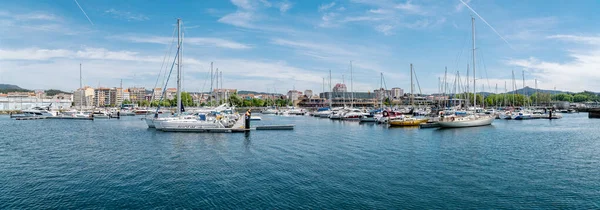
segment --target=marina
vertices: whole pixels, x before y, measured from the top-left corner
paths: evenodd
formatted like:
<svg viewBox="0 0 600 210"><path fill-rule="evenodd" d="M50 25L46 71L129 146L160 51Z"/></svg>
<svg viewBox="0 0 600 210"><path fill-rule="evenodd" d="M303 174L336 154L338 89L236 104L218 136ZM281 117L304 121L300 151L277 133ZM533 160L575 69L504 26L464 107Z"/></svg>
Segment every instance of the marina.
<svg viewBox="0 0 600 210"><path fill-rule="evenodd" d="M130 204L139 207L169 207L175 195L165 195L158 192L177 192L185 189L186 193L177 194L176 198L187 201L177 205L184 207L228 206L232 208L267 208L282 206L334 208L345 205L368 208L392 208L400 204L417 208L480 208L510 204L515 208L592 208L597 204L596 189L600 188L600 180L594 174L600 166L600 157L594 149L600 146L596 140L600 134L595 129L596 120L588 118L586 113L567 114L560 120L496 120L493 125L464 129L420 129L413 127L390 127L383 125L305 116L259 115L264 119L252 123L255 130L273 128L267 125L294 125L293 130L231 133L210 133L166 132L150 129L137 117L122 118L118 120L80 121L65 120L60 123L48 120L16 121L6 116L0 116L0 126L4 127L6 135L0 141L2 153L0 162L13 165L0 172L0 181L5 184L0 193L0 200L19 200L18 204L2 202L1 208L48 206L60 205L47 200L48 197L61 197L74 208L88 206L123 207ZM39 169L33 172L30 165L39 165ZM104 203L109 197L118 201ZM27 187L20 183L37 183ZM476 196L477 200L464 199ZM240 203L230 203L233 198ZM70 132L79 129L86 132ZM533 178L535 182L526 181Z"/></svg>

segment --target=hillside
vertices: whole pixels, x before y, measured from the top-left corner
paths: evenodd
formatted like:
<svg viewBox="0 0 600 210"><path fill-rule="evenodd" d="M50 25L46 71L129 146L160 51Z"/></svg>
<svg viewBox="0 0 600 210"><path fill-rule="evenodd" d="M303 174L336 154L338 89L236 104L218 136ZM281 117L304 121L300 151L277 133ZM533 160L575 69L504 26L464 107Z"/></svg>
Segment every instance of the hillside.
<svg viewBox="0 0 600 210"><path fill-rule="evenodd" d="M52 89L48 89L50 90L46 90L45 92L47 96L52 96L62 93L67 93L69 92L65 92L60 90Z"/></svg>
<svg viewBox="0 0 600 210"><path fill-rule="evenodd" d="M511 94L515 93L519 94L523 94L529 96L530 96L535 93L536 93L536 89L538 93L549 93L554 95L564 93L571 94L571 92L556 90L549 90L537 89L526 86L527 87L520 89L515 90L517 91L510 91L507 93Z"/></svg>
<svg viewBox="0 0 600 210"><path fill-rule="evenodd" d="M16 85L6 84L0 84L0 93L17 92L30 92L30 90L24 89Z"/></svg>

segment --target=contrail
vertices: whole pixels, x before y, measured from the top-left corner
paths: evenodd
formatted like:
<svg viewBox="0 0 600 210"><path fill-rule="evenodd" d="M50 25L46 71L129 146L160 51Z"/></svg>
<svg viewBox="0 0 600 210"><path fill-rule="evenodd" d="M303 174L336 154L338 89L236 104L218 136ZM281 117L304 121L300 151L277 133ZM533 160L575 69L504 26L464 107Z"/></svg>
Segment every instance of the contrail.
<svg viewBox="0 0 600 210"><path fill-rule="evenodd" d="M75 1L77 5L86 17L91 24L94 25L93 23L86 13L82 8L77 1L78 0L73 0Z"/></svg>
<svg viewBox="0 0 600 210"><path fill-rule="evenodd" d="M509 42L497 32L495 28L493 27L482 17L473 9L466 3L462 0L458 0L463 4L469 9L476 15L486 24L508 45L511 49L515 50Z"/></svg>

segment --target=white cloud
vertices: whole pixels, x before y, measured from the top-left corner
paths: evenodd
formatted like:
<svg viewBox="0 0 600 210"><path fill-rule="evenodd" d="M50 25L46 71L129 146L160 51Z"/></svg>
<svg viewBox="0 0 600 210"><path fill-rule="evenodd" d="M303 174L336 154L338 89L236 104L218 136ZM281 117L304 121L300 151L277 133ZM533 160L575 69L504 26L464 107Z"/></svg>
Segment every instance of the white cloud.
<svg viewBox="0 0 600 210"><path fill-rule="evenodd" d="M383 9L371 9L367 12L377 14L386 14L391 12L391 11Z"/></svg>
<svg viewBox="0 0 600 210"><path fill-rule="evenodd" d="M279 8L280 12L284 13L290 9L292 8L292 3L288 2L282 2L280 3L279 4Z"/></svg>
<svg viewBox="0 0 600 210"><path fill-rule="evenodd" d="M184 45L214 46L216 47L228 49L248 49L252 48L251 46L241 43L220 38L204 37L184 37ZM166 45L172 43L173 39L172 37L151 36L141 35L122 35L118 36L112 36L107 38L130 41L137 43L143 43L164 44Z"/></svg>
<svg viewBox="0 0 600 210"><path fill-rule="evenodd" d="M511 59L507 61L508 64L521 67L528 71L542 83L542 87L548 89L555 87L562 90L577 91L590 90L594 91L600 89L600 83L596 82L600 80L599 68L600 64L600 37L596 36L559 35L554 35L547 38L569 41L579 44L585 45L585 49L573 50L569 50L568 55L571 59L564 62L545 61L532 57L528 59Z"/></svg>
<svg viewBox="0 0 600 210"><path fill-rule="evenodd" d="M321 4L318 9L319 12L327 11L328 10L336 5L336 3L334 2L332 2L328 4Z"/></svg>
<svg viewBox="0 0 600 210"><path fill-rule="evenodd" d="M62 19L53 14L42 13L40 12L36 12L34 13L24 14L18 15L14 15L14 19L21 20L38 20L53 21L57 21Z"/></svg>
<svg viewBox="0 0 600 210"><path fill-rule="evenodd" d="M394 27L395 26L383 24L381 25L376 26L376 30L384 34L385 35L389 35L394 34L391 31Z"/></svg>
<svg viewBox="0 0 600 210"><path fill-rule="evenodd" d="M118 86L120 79L125 79L125 86L153 87L162 60L162 56L145 55L139 52L127 51L113 51L101 48L85 48L80 50L27 48L15 50L5 49L0 50L0 59L1 73L0 82L15 84L29 88L56 88L64 90L73 90L79 86L78 75L79 63L83 63L83 73L84 85L112 87ZM231 88L262 91L276 87L281 92L291 89L293 84L299 89L312 89L316 87L321 87L322 77L326 76L325 72L317 73L311 70L293 66L284 61L278 60L252 60L227 58L208 60L199 60L192 58L185 58L184 83L186 90L201 91L210 61L214 61L216 66L223 72L226 87ZM288 88L281 84L289 84Z"/></svg>
<svg viewBox="0 0 600 210"><path fill-rule="evenodd" d="M583 43L594 45L600 45L600 36L586 36L568 35L564 35L558 34L560 35L555 35L547 36L547 38L551 39L555 39L569 41Z"/></svg>
<svg viewBox="0 0 600 210"><path fill-rule="evenodd" d="M142 14L136 14L131 12L121 11L120 11L113 8L110 9L105 11L106 14L110 14L111 15L115 18L124 19L128 21L143 21L148 20L150 19L146 16Z"/></svg>
<svg viewBox="0 0 600 210"><path fill-rule="evenodd" d="M10 50L0 49L0 57L3 60L47 60L51 58L55 58L72 57L74 54L74 52L68 50L60 49L49 49L29 48L24 49Z"/></svg>
<svg viewBox="0 0 600 210"><path fill-rule="evenodd" d="M400 3L395 5L394 8L404 11L404 12L412 14L425 15L426 13L420 6L412 4L411 1L407 1L404 3Z"/></svg>
<svg viewBox="0 0 600 210"><path fill-rule="evenodd" d="M254 8L250 1L248 0L231 0L232 4L233 4L238 7L247 10L252 10Z"/></svg>
<svg viewBox="0 0 600 210"><path fill-rule="evenodd" d="M253 26L251 22L253 21L253 14L249 12L242 12L238 11L238 12L231 13L224 16L217 21L223 23L224 23L240 27L252 28Z"/></svg>

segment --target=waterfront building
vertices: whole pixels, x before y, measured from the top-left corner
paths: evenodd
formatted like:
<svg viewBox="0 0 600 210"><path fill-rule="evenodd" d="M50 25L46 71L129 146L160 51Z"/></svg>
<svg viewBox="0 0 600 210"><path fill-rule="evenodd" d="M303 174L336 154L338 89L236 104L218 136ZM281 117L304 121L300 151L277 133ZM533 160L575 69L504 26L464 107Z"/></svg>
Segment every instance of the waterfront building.
<svg viewBox="0 0 600 210"><path fill-rule="evenodd" d="M85 86L85 87L77 89L74 93L73 98L74 105L77 107L89 107L93 106L94 95L95 93L94 89L88 86Z"/></svg>
<svg viewBox="0 0 600 210"><path fill-rule="evenodd" d="M129 91L128 89L123 89L123 94L122 98L123 96L123 101L128 100L126 101L131 101Z"/></svg>
<svg viewBox="0 0 600 210"><path fill-rule="evenodd" d="M146 90L146 89L142 87L138 88L136 87L132 87L134 88L129 88L129 93L130 101L135 104L140 101L141 101L145 100Z"/></svg>
<svg viewBox="0 0 600 210"><path fill-rule="evenodd" d="M117 89L100 87L94 90L94 95L93 102L94 106L99 107L104 107L113 105L115 105L110 103L115 101L111 97L116 97L115 93Z"/></svg>
<svg viewBox="0 0 600 210"><path fill-rule="evenodd" d="M176 98L177 92L177 88L167 88L165 92L165 98L169 100L174 100ZM162 95L162 92L161 93Z"/></svg>
<svg viewBox="0 0 600 210"><path fill-rule="evenodd" d="M349 106L353 103L355 107L372 107L379 104L377 97L375 93L367 92L325 92L319 94L319 98L327 100L332 100L332 106L334 107Z"/></svg>
<svg viewBox="0 0 600 210"><path fill-rule="evenodd" d="M347 92L347 88L345 84L339 83L335 85L333 89L333 92Z"/></svg>
<svg viewBox="0 0 600 210"><path fill-rule="evenodd" d="M299 91L295 90L289 90L287 94L287 98L292 101L297 101L298 99L303 93Z"/></svg>
<svg viewBox="0 0 600 210"><path fill-rule="evenodd" d="M212 95L214 99L223 100L227 99L230 95L235 94L237 94L237 89L213 89L213 95Z"/></svg>
<svg viewBox="0 0 600 210"><path fill-rule="evenodd" d="M38 98L34 92L13 92L5 94L0 94L0 110L25 110L30 109L34 107L40 107L51 106L52 109L67 109L71 107L72 103L71 97L67 95L59 96L56 98ZM64 99L60 99L64 97Z"/></svg>
<svg viewBox="0 0 600 210"><path fill-rule="evenodd" d="M393 92L390 90L386 90L383 88L379 88L381 89L374 90L373 93L375 94L375 98L379 100L387 98L391 98Z"/></svg>
<svg viewBox="0 0 600 210"><path fill-rule="evenodd" d="M391 89L391 97L395 99L400 99L402 98L404 94L404 90L400 88L396 87Z"/></svg>

